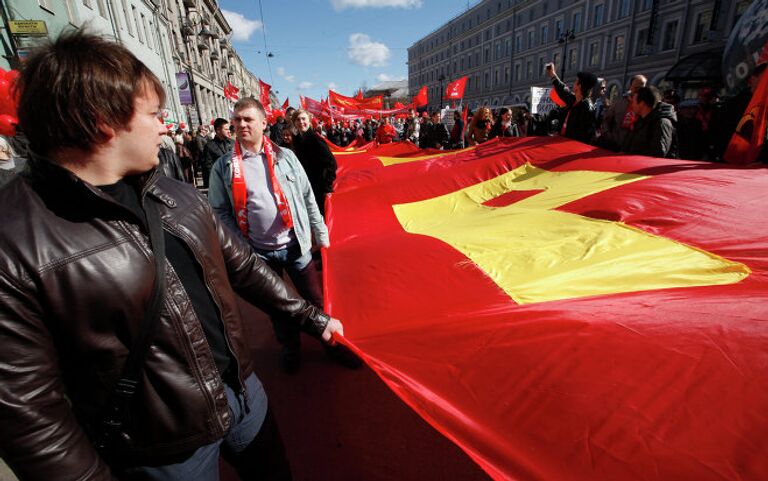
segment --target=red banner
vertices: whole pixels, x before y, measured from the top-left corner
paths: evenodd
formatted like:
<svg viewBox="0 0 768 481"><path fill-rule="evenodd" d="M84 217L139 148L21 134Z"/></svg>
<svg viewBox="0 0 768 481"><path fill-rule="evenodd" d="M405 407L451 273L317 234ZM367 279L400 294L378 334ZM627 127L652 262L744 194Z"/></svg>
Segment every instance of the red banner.
<svg viewBox="0 0 768 481"><path fill-rule="evenodd" d="M265 109L268 117L271 115L271 105L270 94L271 86L260 79L259 78L260 98L259 96L260 101Z"/></svg>
<svg viewBox="0 0 768 481"><path fill-rule="evenodd" d="M419 107L424 106L428 104L428 90L426 86L422 86L417 95L413 99L413 103L415 107Z"/></svg>
<svg viewBox="0 0 768 481"><path fill-rule="evenodd" d="M240 89L236 87L232 84L229 81L224 88L224 94L225 98L235 102L240 98L238 94Z"/></svg>
<svg viewBox="0 0 768 481"><path fill-rule="evenodd" d="M444 99L461 99L464 97L464 93L468 77L465 76L447 84Z"/></svg>
<svg viewBox="0 0 768 481"><path fill-rule="evenodd" d="M345 323L345 339L407 404L473 458L495 480L537 481L696 480L768 480L768 348L768 239L764 231L768 170L616 154L563 138L528 137L490 141L461 151L424 151L406 143L391 144L359 153L337 153L338 178L326 212L332 242L323 259L327 310Z"/></svg>
<svg viewBox="0 0 768 481"><path fill-rule="evenodd" d="M383 96L379 96L368 98L359 99L354 97L347 97L333 91L329 91L329 100L333 106L354 109L381 109L383 106Z"/></svg>

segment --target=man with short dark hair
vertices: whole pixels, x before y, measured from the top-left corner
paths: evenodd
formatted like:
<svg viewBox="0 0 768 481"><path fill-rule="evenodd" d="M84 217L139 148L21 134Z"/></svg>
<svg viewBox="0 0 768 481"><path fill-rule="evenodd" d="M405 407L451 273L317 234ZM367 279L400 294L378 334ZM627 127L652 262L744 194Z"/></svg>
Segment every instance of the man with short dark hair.
<svg viewBox="0 0 768 481"><path fill-rule="evenodd" d="M677 152L675 126L677 119L674 109L671 105L661 102L661 95L655 87L640 87L632 97L630 105L633 111L638 116L638 120L634 123L633 129L625 140L622 151L626 153L644 155L655 157L667 157L676 158Z"/></svg>
<svg viewBox="0 0 768 481"><path fill-rule="evenodd" d="M448 146L449 134L446 126L441 121L441 115L440 111L433 111L430 117L430 123L424 125L420 140L420 148L427 148L442 149Z"/></svg>
<svg viewBox="0 0 768 481"><path fill-rule="evenodd" d="M323 293L312 256L312 237L321 248L329 245L328 233L308 178L298 159L291 150L274 145L264 133L266 122L264 107L257 99L244 98L235 103L233 122L237 132L237 139L233 151L220 158L213 167L208 198L212 208L231 232L247 241L258 255L280 276L285 270L301 295L318 307L323 306ZM291 323L277 317L272 317L277 338L283 347L283 366L287 372L294 372L300 367L300 327L298 323ZM330 357L351 367L359 367L359 360L343 347L324 345Z"/></svg>
<svg viewBox="0 0 768 481"><path fill-rule="evenodd" d="M0 210L0 339L0 453L22 480L84 479L217 480L221 447L244 479L290 479L290 472L263 388L255 375L235 292L274 316L300 322L306 331L325 339L343 331L340 323L292 292L242 239L223 225L194 187L162 176L157 169L159 141L165 130L158 116L164 100L163 86L153 73L123 46L77 30L30 54L19 76L19 121L30 140L30 174L15 178L0 193L0 202L15 208Z"/></svg>
<svg viewBox="0 0 768 481"><path fill-rule="evenodd" d="M601 128L601 135L597 141L597 145L617 152L622 148L624 141L631 130L633 125L636 120L636 116L630 107L631 97L641 88L646 86L647 82L647 78L643 75L638 74L631 78L629 91L615 99L613 99L610 106L603 117L603 124Z"/></svg>
<svg viewBox="0 0 768 481"><path fill-rule="evenodd" d="M564 82L557 77L554 63L550 63L546 65L546 75L552 79L553 87L558 95L566 104L564 117L560 129L561 135L584 143L590 143L595 135L595 122L594 107L590 98L590 92L597 82L597 78L592 72L577 72L577 79L574 83L572 91L568 90Z"/></svg>
<svg viewBox="0 0 768 481"><path fill-rule="evenodd" d="M221 118L216 118L213 125L215 134L214 138L207 142L203 150L202 160L201 164L204 184L205 189L209 187L209 179L212 167L216 160L226 154L231 152L234 144L229 122L225 119Z"/></svg>

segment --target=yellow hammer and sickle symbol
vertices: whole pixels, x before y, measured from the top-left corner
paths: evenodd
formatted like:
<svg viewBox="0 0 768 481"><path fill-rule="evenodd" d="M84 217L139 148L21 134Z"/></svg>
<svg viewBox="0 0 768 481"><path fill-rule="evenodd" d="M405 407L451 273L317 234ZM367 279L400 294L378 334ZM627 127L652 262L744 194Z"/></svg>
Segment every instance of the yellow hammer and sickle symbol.
<svg viewBox="0 0 768 481"><path fill-rule="evenodd" d="M747 266L682 243L654 235L619 222L591 218L553 209L584 197L646 178L640 175L590 171L551 172L526 164L493 179L432 199L393 206L397 218L407 232L434 237L454 247L470 259L517 303L525 304L600 295L670 288L732 284L751 274ZM541 192L510 205L502 207L490 207L482 204L509 192L533 190Z"/></svg>

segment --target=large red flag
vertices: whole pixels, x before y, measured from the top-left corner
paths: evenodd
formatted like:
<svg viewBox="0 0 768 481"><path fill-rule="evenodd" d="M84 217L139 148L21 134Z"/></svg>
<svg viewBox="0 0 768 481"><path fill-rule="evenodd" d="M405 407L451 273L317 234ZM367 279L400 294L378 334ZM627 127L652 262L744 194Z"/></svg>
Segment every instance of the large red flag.
<svg viewBox="0 0 768 481"><path fill-rule="evenodd" d="M731 164L747 164L755 162L765 144L768 134L768 73L763 72L759 83L746 110L737 126L724 155L724 159Z"/></svg>
<svg viewBox="0 0 768 481"><path fill-rule="evenodd" d="M239 98L238 94L240 89L236 87L229 81L224 88L224 92L225 98L236 102Z"/></svg>
<svg viewBox="0 0 768 481"><path fill-rule="evenodd" d="M339 107L358 109L381 109L383 106L383 96L379 96L368 98L359 99L354 97L347 97L333 91L329 91L329 99L332 105Z"/></svg>
<svg viewBox="0 0 768 481"><path fill-rule="evenodd" d="M461 99L464 97L464 93L468 77L465 76L447 84L444 99Z"/></svg>
<svg viewBox="0 0 768 481"><path fill-rule="evenodd" d="M417 95L413 98L413 102L412 102L415 107L420 107L428 104L428 91L427 86L422 86Z"/></svg>
<svg viewBox="0 0 768 481"><path fill-rule="evenodd" d="M326 308L345 323L345 339L407 404L472 457L493 479L522 481L715 480L768 480L768 245L763 198L768 189L768 170L616 154L563 138L528 137L491 141L459 151L425 151L408 144L391 144L359 153L337 154L339 173L326 213L331 239L324 261Z"/></svg>

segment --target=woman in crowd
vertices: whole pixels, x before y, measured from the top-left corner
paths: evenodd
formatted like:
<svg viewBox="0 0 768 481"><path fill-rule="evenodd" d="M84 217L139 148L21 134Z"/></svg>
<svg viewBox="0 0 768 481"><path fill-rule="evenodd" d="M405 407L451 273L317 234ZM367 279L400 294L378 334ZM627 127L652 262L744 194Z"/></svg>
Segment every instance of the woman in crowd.
<svg viewBox="0 0 768 481"><path fill-rule="evenodd" d="M503 106L499 111L499 116L492 128L488 137L490 139L497 137L520 137L519 129L516 123L512 122L512 113L510 109Z"/></svg>
<svg viewBox="0 0 768 481"><path fill-rule="evenodd" d="M337 166L336 161L327 144L312 127L312 115L304 109L295 110L293 121L294 126L297 132L293 140L293 149L299 161L305 169L321 213L324 213L324 203L326 195L333 191L333 184L335 180Z"/></svg>
<svg viewBox="0 0 768 481"><path fill-rule="evenodd" d="M494 120L491 111L488 107L481 107L472 118L468 132L468 141L469 145L476 145L484 142L488 140L489 133L493 125Z"/></svg>

